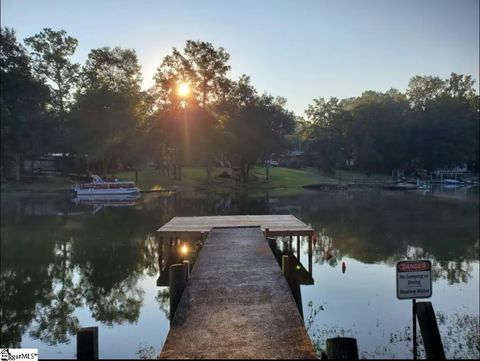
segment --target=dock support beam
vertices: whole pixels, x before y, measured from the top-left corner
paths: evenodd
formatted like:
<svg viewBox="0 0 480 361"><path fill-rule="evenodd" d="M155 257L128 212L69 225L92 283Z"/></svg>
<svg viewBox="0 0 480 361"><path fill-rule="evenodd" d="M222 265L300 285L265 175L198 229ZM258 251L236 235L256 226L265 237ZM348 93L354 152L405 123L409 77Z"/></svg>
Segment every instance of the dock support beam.
<svg viewBox="0 0 480 361"><path fill-rule="evenodd" d="M328 359L358 359L358 353L357 342L355 338L340 337L331 338L326 340L326 351Z"/></svg>
<svg viewBox="0 0 480 361"><path fill-rule="evenodd" d="M282 270L284 275L288 278L288 276L290 272L290 267L289 256L287 255L283 255L282 258Z"/></svg>
<svg viewBox="0 0 480 361"><path fill-rule="evenodd" d="M308 238L308 272L311 276L312 274L312 257L313 253L312 246L312 235L309 235Z"/></svg>
<svg viewBox="0 0 480 361"><path fill-rule="evenodd" d="M188 260L184 260L183 263L186 267L186 282L188 282L188 280L190 273L190 261Z"/></svg>
<svg viewBox="0 0 480 361"><path fill-rule="evenodd" d="M77 360L98 360L98 327L88 327L86 328L82 328L78 331L77 336Z"/></svg>
<svg viewBox="0 0 480 361"><path fill-rule="evenodd" d="M296 236L297 244L296 249L297 247L297 257L299 263L300 261L300 236Z"/></svg>
<svg viewBox="0 0 480 361"><path fill-rule="evenodd" d="M172 321L178 306L179 302L187 283L188 272L186 264L174 264L169 267L169 278L170 300L170 321Z"/></svg>

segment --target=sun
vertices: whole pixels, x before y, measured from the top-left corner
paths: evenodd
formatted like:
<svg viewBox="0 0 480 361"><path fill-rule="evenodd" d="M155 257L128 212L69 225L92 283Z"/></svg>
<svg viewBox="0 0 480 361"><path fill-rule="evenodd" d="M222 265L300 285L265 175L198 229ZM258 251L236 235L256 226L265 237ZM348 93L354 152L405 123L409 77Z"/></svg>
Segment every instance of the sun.
<svg viewBox="0 0 480 361"><path fill-rule="evenodd" d="M184 97L188 95L190 91L190 89L188 83L183 82L179 84L178 89L178 95Z"/></svg>

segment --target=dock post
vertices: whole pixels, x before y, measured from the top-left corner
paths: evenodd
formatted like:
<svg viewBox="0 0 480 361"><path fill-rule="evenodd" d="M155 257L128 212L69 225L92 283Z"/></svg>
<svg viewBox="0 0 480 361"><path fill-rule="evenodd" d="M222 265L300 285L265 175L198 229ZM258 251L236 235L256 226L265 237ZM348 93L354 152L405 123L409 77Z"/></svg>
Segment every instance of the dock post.
<svg viewBox="0 0 480 361"><path fill-rule="evenodd" d="M156 283L157 283L157 286L160 286L160 281L162 273L163 255L163 237L159 237L158 250L158 262L159 272L159 276Z"/></svg>
<svg viewBox="0 0 480 361"><path fill-rule="evenodd" d="M312 274L312 252L313 254L312 245L312 235L309 235L308 238L308 272L311 276Z"/></svg>
<svg viewBox="0 0 480 361"><path fill-rule="evenodd" d="M77 333L77 360L98 360L98 327L89 327L85 328L81 328Z"/></svg>
<svg viewBox="0 0 480 361"><path fill-rule="evenodd" d="M187 280L187 266L184 264L174 264L169 267L169 279L170 301L170 321L172 321L178 306L181 297L184 290L186 286Z"/></svg>
<svg viewBox="0 0 480 361"><path fill-rule="evenodd" d="M445 354L434 311L431 302L416 302L416 312L424 345L427 357L427 359L436 359L445 360Z"/></svg>
<svg viewBox="0 0 480 361"><path fill-rule="evenodd" d="M265 228L265 238L269 237L268 236L269 230L269 228Z"/></svg>
<svg viewBox="0 0 480 361"><path fill-rule="evenodd" d="M267 237L267 241L269 246L271 250L274 254L275 256L276 252L276 243L277 239L274 237Z"/></svg>
<svg viewBox="0 0 480 361"><path fill-rule="evenodd" d="M358 353L357 342L355 338L340 337L331 338L326 340L326 353L328 359L358 359Z"/></svg>
<svg viewBox="0 0 480 361"><path fill-rule="evenodd" d="M297 235L296 237L297 241L297 258L300 263L300 236Z"/></svg>
<svg viewBox="0 0 480 361"><path fill-rule="evenodd" d="M190 261L188 260L184 260L183 263L186 267L186 282L188 282L188 280L190 272Z"/></svg>
<svg viewBox="0 0 480 361"><path fill-rule="evenodd" d="M286 278L288 276L290 271L290 267L289 256L287 255L283 255L282 258L282 270Z"/></svg>

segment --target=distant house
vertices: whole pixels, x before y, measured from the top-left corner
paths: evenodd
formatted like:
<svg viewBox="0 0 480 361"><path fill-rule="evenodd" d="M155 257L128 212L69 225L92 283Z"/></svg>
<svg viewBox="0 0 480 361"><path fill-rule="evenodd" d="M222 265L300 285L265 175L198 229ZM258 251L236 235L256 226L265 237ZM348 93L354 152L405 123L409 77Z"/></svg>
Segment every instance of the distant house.
<svg viewBox="0 0 480 361"><path fill-rule="evenodd" d="M302 151L289 151L285 153L280 157L280 165L283 166L297 168L303 167L305 164L305 153Z"/></svg>

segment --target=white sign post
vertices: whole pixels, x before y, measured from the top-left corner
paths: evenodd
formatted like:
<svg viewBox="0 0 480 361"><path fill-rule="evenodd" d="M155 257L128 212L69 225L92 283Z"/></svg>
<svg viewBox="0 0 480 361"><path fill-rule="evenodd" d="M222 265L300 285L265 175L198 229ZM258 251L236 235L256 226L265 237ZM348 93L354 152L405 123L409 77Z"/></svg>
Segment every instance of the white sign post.
<svg viewBox="0 0 480 361"><path fill-rule="evenodd" d="M396 266L396 279L397 299L412 299L412 311L413 333L413 357L415 361L417 358L416 327L416 298L428 298L432 296L431 262L428 260L414 260L410 261L399 261Z"/></svg>
<svg viewBox="0 0 480 361"><path fill-rule="evenodd" d="M430 298L432 294L431 262L428 260L416 260L414 261L401 261L397 263L396 271L397 277L397 299L403 299Z"/></svg>

